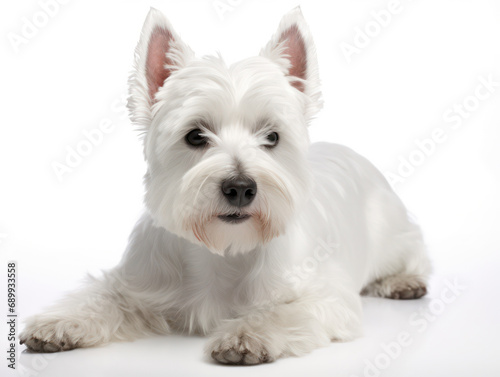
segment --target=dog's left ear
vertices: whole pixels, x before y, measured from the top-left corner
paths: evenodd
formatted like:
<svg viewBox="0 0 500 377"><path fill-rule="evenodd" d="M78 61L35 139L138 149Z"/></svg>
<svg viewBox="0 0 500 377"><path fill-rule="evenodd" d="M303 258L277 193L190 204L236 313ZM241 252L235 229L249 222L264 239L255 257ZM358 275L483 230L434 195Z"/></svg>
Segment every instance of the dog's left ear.
<svg viewBox="0 0 500 377"><path fill-rule="evenodd" d="M143 26L139 42L136 48L134 69L129 80L129 92L128 107L131 113L131 121L147 130L152 118L152 107L156 101L156 94L174 72L186 65L189 60L193 58L194 53L179 37L163 14L157 10L151 7Z"/></svg>
<svg viewBox="0 0 500 377"><path fill-rule="evenodd" d="M308 108L310 115L313 115L322 107L320 86L318 74L318 65L315 47L309 28L301 12L300 7L296 7L282 18L277 31L269 42L261 51L260 55L268 58L275 62L282 68L290 83L294 88L303 93L309 98L310 102Z"/></svg>

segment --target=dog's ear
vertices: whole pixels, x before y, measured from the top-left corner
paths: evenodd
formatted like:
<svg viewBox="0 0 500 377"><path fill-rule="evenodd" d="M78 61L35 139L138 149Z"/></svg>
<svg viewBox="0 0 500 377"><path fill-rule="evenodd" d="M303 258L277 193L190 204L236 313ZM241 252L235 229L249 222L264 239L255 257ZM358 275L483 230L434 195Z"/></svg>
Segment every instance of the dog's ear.
<svg viewBox="0 0 500 377"><path fill-rule="evenodd" d="M260 55L268 58L280 65L287 76L291 85L308 96L310 100L310 110L314 113L321 108L321 103L320 99L321 95L320 86L318 75L318 65L315 47L309 28L301 12L300 7L296 7L284 16L281 21L277 31L269 42L261 51Z"/></svg>
<svg viewBox="0 0 500 377"><path fill-rule="evenodd" d="M129 90L128 107L130 111L132 121L139 126L146 128L151 122L151 109L156 100L156 95L165 82L174 71L184 66L194 55L193 51L185 44L181 40L163 14L157 10L151 7L143 26L140 39L135 51L135 59L134 68L129 80Z"/></svg>

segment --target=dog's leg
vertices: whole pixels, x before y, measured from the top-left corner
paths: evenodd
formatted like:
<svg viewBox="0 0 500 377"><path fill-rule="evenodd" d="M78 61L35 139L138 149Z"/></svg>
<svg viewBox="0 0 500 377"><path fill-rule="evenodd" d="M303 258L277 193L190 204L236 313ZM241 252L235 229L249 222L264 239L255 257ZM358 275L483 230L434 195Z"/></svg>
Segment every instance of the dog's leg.
<svg viewBox="0 0 500 377"><path fill-rule="evenodd" d="M427 293L426 283L431 269L429 260L424 247L420 230L415 224L408 223L408 227L411 227L410 231L404 232L397 236L392 238L395 242L393 243L394 247L387 246L385 250L378 253L378 260L374 263L377 267L370 282L362 289L361 294L371 296L395 299L417 299L423 296Z"/></svg>
<svg viewBox="0 0 500 377"><path fill-rule="evenodd" d="M77 348L101 345L110 341L134 339L148 333L168 331L168 325L160 315L156 315L145 307L144 303L133 297L130 291L124 288L118 280L108 276L101 280L93 280L84 288L69 295L45 312L29 318L23 331L20 335L20 343L26 345L30 350L40 352L56 352Z"/></svg>
<svg viewBox="0 0 500 377"><path fill-rule="evenodd" d="M427 293L426 283L431 270L431 266L424 243L422 233L419 226L409 219L406 208L395 194L391 191L380 191L372 193L368 214L372 241L372 254L370 260L370 277L360 294L395 299L418 299Z"/></svg>
<svg viewBox="0 0 500 377"><path fill-rule="evenodd" d="M350 292L346 294L326 297L312 296L304 296L291 302L265 306L251 311L237 318L226 321L214 331L205 349L207 354L220 363L245 365L265 363L273 361L279 357L304 354L318 347L327 345L332 340L349 340L359 335L361 306L358 293Z"/></svg>

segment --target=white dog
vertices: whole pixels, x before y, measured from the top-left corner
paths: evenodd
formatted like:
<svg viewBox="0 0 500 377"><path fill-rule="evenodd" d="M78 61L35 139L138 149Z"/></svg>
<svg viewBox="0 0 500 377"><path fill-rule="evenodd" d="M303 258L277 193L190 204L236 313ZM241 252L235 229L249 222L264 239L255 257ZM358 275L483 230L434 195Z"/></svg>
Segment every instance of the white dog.
<svg viewBox="0 0 500 377"><path fill-rule="evenodd" d="M131 77L129 106L133 120L144 133L144 152L148 168L145 178L147 211L134 229L121 263L102 277L93 279L81 290L73 293L44 313L29 319L20 339L31 351L50 352L93 346L112 341L132 339L152 333L166 334L172 331L210 335L206 352L222 364L253 364L269 362L283 356L300 355L335 340L351 340L360 333L361 293L396 299L418 298L425 294L430 267L419 227L408 218L407 210L380 173L369 162L346 147L324 143L309 145L307 124L321 107L317 62L312 37L298 7L283 17L277 32L258 55L227 67L220 57L197 58L159 11L152 9L146 19L136 51L136 67Z"/></svg>

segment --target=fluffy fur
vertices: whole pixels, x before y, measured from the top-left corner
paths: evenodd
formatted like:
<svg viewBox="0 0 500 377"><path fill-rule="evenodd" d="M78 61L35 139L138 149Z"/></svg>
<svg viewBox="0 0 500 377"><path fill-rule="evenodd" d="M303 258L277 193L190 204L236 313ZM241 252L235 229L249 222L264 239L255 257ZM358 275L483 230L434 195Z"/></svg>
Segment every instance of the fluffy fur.
<svg viewBox="0 0 500 377"><path fill-rule="evenodd" d="M324 143L310 145L306 126L321 107L317 62L311 35L299 9L294 9L284 17L276 33L258 56L227 66L221 57L196 57L159 11L152 9L147 17L136 52L135 68L130 80L129 106L132 119L142 130L144 137L144 154L147 162L145 212L133 231L121 263L98 279L90 279L85 287L73 293L44 313L29 319L20 340L34 351L50 352L97 345L112 341L131 339L153 333L165 334L175 331L210 335L206 350L216 361L231 364L253 364L272 361L279 357L306 353L333 340L351 340L360 333L361 293L393 298L417 298L425 294L425 284L430 268L419 227L408 218L407 210L380 173L365 159L346 147ZM240 208L231 205L221 192L221 182L242 175L253 178L259 188L250 206ZM198 127L208 142L204 148L194 148L185 141L186 134ZM218 216L243 214L250 216L247 220L236 224L224 222ZM279 143L271 148L268 137L273 131L279 134Z"/></svg>

